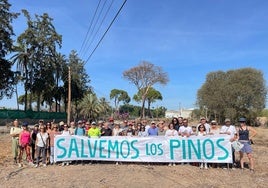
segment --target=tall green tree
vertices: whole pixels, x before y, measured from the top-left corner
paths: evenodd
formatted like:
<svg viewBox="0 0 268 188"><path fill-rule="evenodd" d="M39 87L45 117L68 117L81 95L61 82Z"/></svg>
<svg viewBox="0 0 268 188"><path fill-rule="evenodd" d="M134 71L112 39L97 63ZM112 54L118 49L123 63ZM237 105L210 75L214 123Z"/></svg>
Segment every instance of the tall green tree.
<svg viewBox="0 0 268 188"><path fill-rule="evenodd" d="M244 68L242 69L232 70L225 72L222 71L212 72L207 75L206 81L198 91L197 96L197 100L201 109L205 106L208 110L208 112L213 118L217 118L222 121L226 117L233 118L231 119L236 120L241 116L247 117L249 119L255 119L258 115L264 108L267 94L267 87L261 71L251 68Z"/></svg>
<svg viewBox="0 0 268 188"><path fill-rule="evenodd" d="M84 67L85 62L80 59L76 51L72 50L67 61L67 63L63 68L63 76L65 95L65 100L64 100L66 104L65 106L67 106L67 102L68 84L68 67L70 67L71 71L71 99L74 103L76 114L80 114L78 112L78 105L79 101L83 99L83 98L87 93L90 89L89 85L90 81L89 77Z"/></svg>
<svg viewBox="0 0 268 188"><path fill-rule="evenodd" d="M19 13L14 13L10 12L10 8L11 6L8 2L7 0L1 0L0 3L1 18L0 21L0 73L1 71L0 78L0 98L1 100L4 96L11 97L13 92L13 87L15 82L14 78L14 74L12 70L11 69L12 63L8 60L6 59L6 55L11 52L13 51L12 47L13 43L12 36L14 36L13 28L11 24L13 20L13 19L17 18L18 14Z"/></svg>
<svg viewBox="0 0 268 188"><path fill-rule="evenodd" d="M110 95L110 99L113 99L114 100L114 104L115 106L116 112L119 112L119 103L122 102L125 104L130 102L131 99L130 98L127 92L123 90L117 89L113 89L112 91L111 89Z"/></svg>
<svg viewBox="0 0 268 188"><path fill-rule="evenodd" d="M149 90L153 85L158 84L166 85L169 80L168 77L167 73L165 73L162 69L162 67L156 66L154 64L144 61L137 66L123 72L123 77L128 80L136 86L138 90L138 92L141 92L142 109L142 113L141 118L146 116L145 115L145 103L148 93Z"/></svg>
<svg viewBox="0 0 268 188"><path fill-rule="evenodd" d="M57 33L55 28L52 23L53 19L46 13L42 15L35 15L35 19L32 19L30 15L27 10L21 10L27 20L27 29L17 38L17 42L16 53L12 58L14 63L17 63L18 71L20 71L23 76L22 81L24 81L25 95L25 104L27 104L27 93L30 92L29 99L29 107L25 106L25 110L32 109L32 95L36 94L38 98L37 103L37 109L39 112L41 103L45 100L49 103L52 101L53 95L52 91L56 84L53 74L56 69L59 65L60 61L55 61L57 54L57 48L61 47L62 40L61 36Z"/></svg>

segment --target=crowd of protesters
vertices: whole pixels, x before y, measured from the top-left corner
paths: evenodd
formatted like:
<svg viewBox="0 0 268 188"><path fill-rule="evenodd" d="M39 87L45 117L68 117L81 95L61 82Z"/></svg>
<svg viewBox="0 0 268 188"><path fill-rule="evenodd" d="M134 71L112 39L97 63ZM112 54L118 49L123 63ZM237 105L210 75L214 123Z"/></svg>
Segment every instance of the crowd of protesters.
<svg viewBox="0 0 268 188"><path fill-rule="evenodd" d="M246 118L239 118L239 125L237 128L232 124L230 119L226 118L223 125L219 126L215 119L208 123L206 118L202 117L198 125L188 126L188 119L180 117L173 117L169 123L162 120L158 122L153 121L149 122L145 119L138 122L129 120L125 120L121 122L115 121L111 118L107 121L92 122L79 120L78 122L70 122L69 126L62 121L58 123L50 122L45 123L44 120L40 120L33 128L29 127L27 122L22 123L21 128L19 125L19 121L15 120L11 129L10 134L12 138L12 152L14 163L20 167L23 166L22 160L24 152L26 161L29 165L36 167L42 166L45 167L49 164L53 165L55 164L54 157L54 137L58 135L70 135L87 136L91 138L97 138L103 136L137 136L141 137L160 136L179 136L183 137L225 134L230 135L230 142L237 142L242 143L243 147L239 151L240 163L236 164L235 157L235 148L232 152L233 162L230 167L235 168L238 164L243 170L245 161L244 156L245 152L249 160L249 167L251 171L254 171L254 164L252 156L252 149L249 141L256 135L256 130L251 127L246 125ZM202 169L208 169L209 165L214 168L215 164L199 163L199 167ZM62 166L69 165L70 161L59 163ZM175 166L175 163L169 163L169 166ZM217 168L220 164L216 164Z"/></svg>

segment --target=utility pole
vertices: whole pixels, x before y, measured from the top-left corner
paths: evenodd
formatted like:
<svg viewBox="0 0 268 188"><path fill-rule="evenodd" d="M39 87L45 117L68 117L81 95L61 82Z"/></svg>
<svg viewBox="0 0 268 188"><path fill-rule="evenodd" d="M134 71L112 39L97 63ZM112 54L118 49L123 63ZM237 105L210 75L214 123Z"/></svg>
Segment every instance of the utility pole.
<svg viewBox="0 0 268 188"><path fill-rule="evenodd" d="M68 102L67 117L67 123L69 126L70 122L71 110L71 69L69 65L68 70Z"/></svg>

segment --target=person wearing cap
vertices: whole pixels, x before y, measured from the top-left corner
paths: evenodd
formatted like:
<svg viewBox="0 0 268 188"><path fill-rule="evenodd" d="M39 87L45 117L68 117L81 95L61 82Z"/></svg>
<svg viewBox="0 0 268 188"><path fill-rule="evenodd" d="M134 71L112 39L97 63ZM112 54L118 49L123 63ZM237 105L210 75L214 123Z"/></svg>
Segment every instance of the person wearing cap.
<svg viewBox="0 0 268 188"><path fill-rule="evenodd" d="M91 127L88 132L88 137L93 138L97 138L101 136L101 132L99 128L97 128L96 122L93 121L91 124Z"/></svg>
<svg viewBox="0 0 268 188"><path fill-rule="evenodd" d="M26 156L26 158L29 163L29 164L33 164L32 161L30 150L31 133L28 130L28 123L26 122L25 121L22 125L23 130L21 132L19 136L19 149L20 147L19 156L19 167L22 167L22 162L21 164L22 156L25 150Z"/></svg>
<svg viewBox="0 0 268 188"><path fill-rule="evenodd" d="M76 128L74 132L74 135L83 136L87 135L86 134L86 132L83 126L83 123L80 119L78 122L78 126Z"/></svg>
<svg viewBox="0 0 268 188"><path fill-rule="evenodd" d="M158 128L156 127L156 123L153 121L152 120L150 128L148 130L148 136L158 136Z"/></svg>
<svg viewBox="0 0 268 188"><path fill-rule="evenodd" d="M197 135L199 131L199 126L204 125L205 126L206 134L209 134L211 126L209 126L211 125L207 123L207 119L205 117L201 117L200 120L200 122L197 126Z"/></svg>
<svg viewBox="0 0 268 188"><path fill-rule="evenodd" d="M230 136L230 140L231 142L237 133L235 126L231 124L231 120L228 118L226 118L224 122L226 123L221 127L220 132L220 134L225 134ZM231 168L232 166L232 168L236 166L235 159L235 151L232 147L232 156L233 162Z"/></svg>
<svg viewBox="0 0 268 188"><path fill-rule="evenodd" d="M211 128L209 134L212 135L216 135L220 134L220 128L219 128L216 120L212 120L210 124L211 126Z"/></svg>
<svg viewBox="0 0 268 188"><path fill-rule="evenodd" d="M240 163L241 169L244 169L244 154L245 152L249 160L249 163L250 171L254 172L254 163L252 155L252 149L250 144L250 140L257 134L256 130L251 127L246 125L246 118L239 118L239 123L240 125L237 131L238 135L238 141L244 145L242 149L239 151L240 155Z"/></svg>
<svg viewBox="0 0 268 188"><path fill-rule="evenodd" d="M19 123L17 119L13 121L14 128L13 126L10 130L10 135L12 138L12 155L14 160L14 164L17 164L18 151L19 141L19 136L22 130L19 126Z"/></svg>

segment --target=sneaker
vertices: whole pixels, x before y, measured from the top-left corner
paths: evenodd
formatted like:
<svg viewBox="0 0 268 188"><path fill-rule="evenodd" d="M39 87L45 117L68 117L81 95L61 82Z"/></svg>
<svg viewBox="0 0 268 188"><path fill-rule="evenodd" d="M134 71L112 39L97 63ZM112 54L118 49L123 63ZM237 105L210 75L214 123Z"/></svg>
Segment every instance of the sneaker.
<svg viewBox="0 0 268 188"><path fill-rule="evenodd" d="M37 164L33 166L36 168L39 166Z"/></svg>
<svg viewBox="0 0 268 188"><path fill-rule="evenodd" d="M20 163L18 165L20 169L22 166L22 164Z"/></svg>
<svg viewBox="0 0 268 188"><path fill-rule="evenodd" d="M116 162L116 165L118 165L118 162Z"/></svg>
<svg viewBox="0 0 268 188"><path fill-rule="evenodd" d="M203 169L203 164L200 164L200 169Z"/></svg>
<svg viewBox="0 0 268 188"><path fill-rule="evenodd" d="M43 167L46 167L48 165L44 164L43 163Z"/></svg>
<svg viewBox="0 0 268 188"><path fill-rule="evenodd" d="M66 163L62 162L61 166L64 166L65 164Z"/></svg>
<svg viewBox="0 0 268 188"><path fill-rule="evenodd" d="M208 168L206 163L204 168L207 170Z"/></svg>
<svg viewBox="0 0 268 188"><path fill-rule="evenodd" d="M173 162L173 166L176 166L175 162L174 164Z"/></svg>
<svg viewBox="0 0 268 188"><path fill-rule="evenodd" d="M69 162L68 163L67 161L66 166L69 166Z"/></svg>
<svg viewBox="0 0 268 188"><path fill-rule="evenodd" d="M171 162L170 164L169 162L168 166L172 166Z"/></svg>

